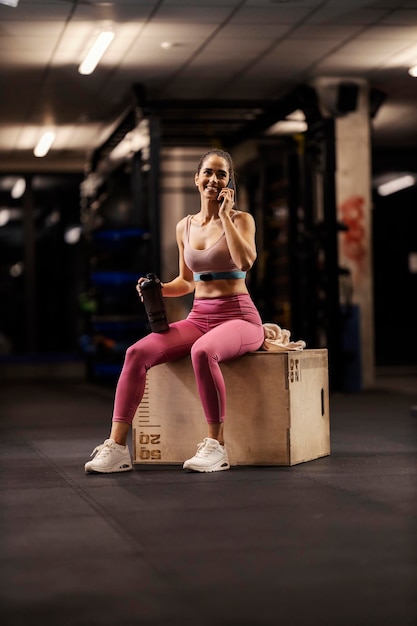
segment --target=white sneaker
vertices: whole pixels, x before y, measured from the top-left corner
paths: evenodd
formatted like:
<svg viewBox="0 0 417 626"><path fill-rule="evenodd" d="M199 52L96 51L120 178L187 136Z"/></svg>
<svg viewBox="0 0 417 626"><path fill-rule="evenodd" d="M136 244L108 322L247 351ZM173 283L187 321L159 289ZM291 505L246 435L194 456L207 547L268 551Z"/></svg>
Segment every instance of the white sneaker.
<svg viewBox="0 0 417 626"><path fill-rule="evenodd" d="M96 447L90 456L94 456L93 460L89 461L85 464L85 473L108 473L128 471L132 470L132 464L129 449L127 445L125 446L118 444L112 439L106 439L104 443Z"/></svg>
<svg viewBox="0 0 417 626"><path fill-rule="evenodd" d="M230 466L226 450L216 439L209 438L205 438L202 443L198 444L197 451L194 457L184 462L183 467L185 469L201 472L210 472L226 470L230 468Z"/></svg>

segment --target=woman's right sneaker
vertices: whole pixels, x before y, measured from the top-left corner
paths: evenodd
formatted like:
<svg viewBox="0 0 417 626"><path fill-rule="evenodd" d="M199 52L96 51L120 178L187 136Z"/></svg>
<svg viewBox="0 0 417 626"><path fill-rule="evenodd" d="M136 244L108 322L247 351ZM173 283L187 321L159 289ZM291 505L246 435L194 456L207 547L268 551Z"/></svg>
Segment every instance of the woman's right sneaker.
<svg viewBox="0 0 417 626"><path fill-rule="evenodd" d="M106 439L104 443L96 447L90 455L95 457L85 464L85 473L108 473L129 471L132 470L132 464L129 449L127 445L125 446L118 444L112 439Z"/></svg>

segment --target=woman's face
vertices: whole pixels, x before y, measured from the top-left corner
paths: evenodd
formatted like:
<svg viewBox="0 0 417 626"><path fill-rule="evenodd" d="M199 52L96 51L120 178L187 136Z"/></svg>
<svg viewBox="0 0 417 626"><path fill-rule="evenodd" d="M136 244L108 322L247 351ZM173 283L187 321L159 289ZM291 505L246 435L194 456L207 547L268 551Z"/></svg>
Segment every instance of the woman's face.
<svg viewBox="0 0 417 626"><path fill-rule="evenodd" d="M200 171L195 176L195 183L202 195L211 200L216 199L220 191L225 187L226 187L230 179L230 175L229 166L226 159L214 154L208 156L203 162Z"/></svg>

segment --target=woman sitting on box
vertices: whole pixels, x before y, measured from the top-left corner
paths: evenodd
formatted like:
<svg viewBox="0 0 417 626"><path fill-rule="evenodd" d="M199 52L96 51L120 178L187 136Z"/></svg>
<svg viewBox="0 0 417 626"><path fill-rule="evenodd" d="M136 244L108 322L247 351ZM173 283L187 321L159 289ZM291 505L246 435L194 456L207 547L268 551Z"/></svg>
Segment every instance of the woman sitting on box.
<svg viewBox="0 0 417 626"><path fill-rule="evenodd" d="M127 349L124 365L117 385L110 438L93 451L94 458L85 464L85 471L104 473L132 470L132 462L126 441L137 408L143 396L147 369L165 362L174 361L190 353L198 389L208 426L208 435L198 447L195 456L184 462L184 469L202 472L226 470L230 467L224 442L223 427L226 405L225 386L219 363L236 358L261 346L264 339L264 331L260 316L248 292L245 277L256 259L255 224L251 214L235 210L234 169L230 154L213 148L201 158L195 177L195 184L199 190L201 203L199 212L184 218L177 224L176 235L179 252L179 275L171 281L163 284L162 293L164 297L176 297L195 292L192 309L186 319L170 324L169 331L164 333L150 333ZM145 279L139 278L137 289L141 296L141 284Z"/></svg>

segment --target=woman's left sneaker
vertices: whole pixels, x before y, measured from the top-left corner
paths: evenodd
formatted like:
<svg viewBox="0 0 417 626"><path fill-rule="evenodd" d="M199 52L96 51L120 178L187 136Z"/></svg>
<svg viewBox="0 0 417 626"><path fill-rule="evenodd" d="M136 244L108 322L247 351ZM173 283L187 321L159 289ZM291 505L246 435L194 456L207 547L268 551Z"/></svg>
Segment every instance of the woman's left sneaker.
<svg viewBox="0 0 417 626"><path fill-rule="evenodd" d="M203 442L198 445L196 454L190 459L185 461L183 465L184 469L200 472L211 472L227 470L230 466L226 450L216 439L209 438L205 438Z"/></svg>

